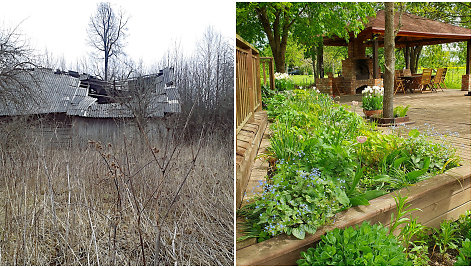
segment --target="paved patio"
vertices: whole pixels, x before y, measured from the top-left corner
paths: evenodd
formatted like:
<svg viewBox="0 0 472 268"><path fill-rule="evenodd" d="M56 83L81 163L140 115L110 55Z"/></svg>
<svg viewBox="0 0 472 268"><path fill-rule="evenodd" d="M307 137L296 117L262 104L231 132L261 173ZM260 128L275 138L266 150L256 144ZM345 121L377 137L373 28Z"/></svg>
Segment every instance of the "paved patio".
<svg viewBox="0 0 472 268"><path fill-rule="evenodd" d="M451 141L457 149L459 154L463 159L465 164L470 164L471 158L471 96L463 96L466 92L447 88L444 92L440 91L436 93L427 92L423 93L418 93L398 94L394 96L394 106L403 105L403 106L410 105L408 113L410 120L416 123L405 126L408 128L418 128L421 132L429 129L440 134L449 134L447 140ZM359 106L355 109L358 114L363 115L361 105L362 95L344 95L335 99L342 104L352 105L352 101L355 100L359 102Z"/></svg>

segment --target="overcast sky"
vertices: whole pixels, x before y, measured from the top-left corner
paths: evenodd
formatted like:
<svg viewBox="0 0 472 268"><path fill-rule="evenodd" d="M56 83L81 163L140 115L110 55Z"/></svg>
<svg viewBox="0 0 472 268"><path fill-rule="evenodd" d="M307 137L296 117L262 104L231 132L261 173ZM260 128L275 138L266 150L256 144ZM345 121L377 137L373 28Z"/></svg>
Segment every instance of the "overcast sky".
<svg viewBox="0 0 472 268"><path fill-rule="evenodd" d="M186 56L193 52L196 46L196 42L200 40L206 28L211 26L230 40L234 38L235 28L235 5L233 1L223 0L184 1L180 0L154 1L148 0L111 0L109 1L116 9L121 8L129 15L127 44L124 51L134 60L142 59L145 65L148 66L162 58L163 54L177 41L180 42ZM11 28L19 24L19 31L27 37L31 47L38 51L42 51L46 49L56 57L64 57L68 67L74 66L77 60L87 56L92 49L87 43L87 34L86 30L91 16L95 13L98 3L103 1L93 0L68 1L48 0L31 1L21 0L2 1L0 12L0 28Z"/></svg>

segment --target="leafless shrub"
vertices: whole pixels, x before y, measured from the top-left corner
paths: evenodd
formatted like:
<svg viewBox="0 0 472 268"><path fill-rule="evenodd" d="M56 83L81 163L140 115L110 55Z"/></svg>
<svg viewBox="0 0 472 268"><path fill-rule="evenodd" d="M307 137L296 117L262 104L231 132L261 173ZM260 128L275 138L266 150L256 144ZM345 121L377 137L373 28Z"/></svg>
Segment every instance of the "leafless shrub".
<svg viewBox="0 0 472 268"><path fill-rule="evenodd" d="M18 32L18 27L12 29L4 28L0 28L0 103L4 105L6 104L10 106L19 107L22 105L24 98L32 98L31 84L25 78L30 75L29 71L34 65L31 60L32 52L28 47L23 35Z"/></svg>

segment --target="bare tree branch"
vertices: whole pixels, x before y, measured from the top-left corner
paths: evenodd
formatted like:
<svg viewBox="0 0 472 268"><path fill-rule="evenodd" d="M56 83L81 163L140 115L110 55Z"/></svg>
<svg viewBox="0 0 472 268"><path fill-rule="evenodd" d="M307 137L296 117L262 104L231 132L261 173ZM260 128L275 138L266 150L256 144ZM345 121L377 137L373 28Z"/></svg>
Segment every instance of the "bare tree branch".
<svg viewBox="0 0 472 268"><path fill-rule="evenodd" d="M121 10L117 13L115 13L110 3L102 2L98 4L96 14L90 18L88 31L89 43L92 47L102 53L103 57L103 77L105 81L109 81L109 60L112 58L124 53L123 51L124 45L124 40L126 36L128 19Z"/></svg>

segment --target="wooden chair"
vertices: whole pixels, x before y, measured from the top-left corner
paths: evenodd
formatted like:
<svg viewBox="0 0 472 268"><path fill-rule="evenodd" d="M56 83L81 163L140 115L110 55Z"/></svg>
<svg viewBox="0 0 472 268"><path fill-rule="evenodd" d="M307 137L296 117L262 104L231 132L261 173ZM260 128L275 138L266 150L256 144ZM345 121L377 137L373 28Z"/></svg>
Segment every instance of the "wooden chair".
<svg viewBox="0 0 472 268"><path fill-rule="evenodd" d="M446 89L445 78L446 78L447 68L441 68L443 69L441 81L439 85L441 88L442 89ZM441 85L442 83L442 87Z"/></svg>
<svg viewBox="0 0 472 268"><path fill-rule="evenodd" d="M403 72L403 76L411 76L412 74L410 69L404 69Z"/></svg>
<svg viewBox="0 0 472 268"><path fill-rule="evenodd" d="M442 81L443 68L438 68L438 69L434 78L433 80L432 78L432 90L436 92L437 92L437 89L441 89L443 92L443 90L444 89L440 88L441 79Z"/></svg>
<svg viewBox="0 0 472 268"><path fill-rule="evenodd" d="M432 86L431 82L432 70L431 68L426 68L428 69L423 69L423 72L421 77L420 86L421 93L423 93L423 91L426 91L428 87L432 92Z"/></svg>
<svg viewBox="0 0 472 268"><path fill-rule="evenodd" d="M394 94L395 94L399 91L403 91L404 94L406 94L405 86L405 82L404 80L399 78L400 74L400 70L395 70L394 86L395 88Z"/></svg>

